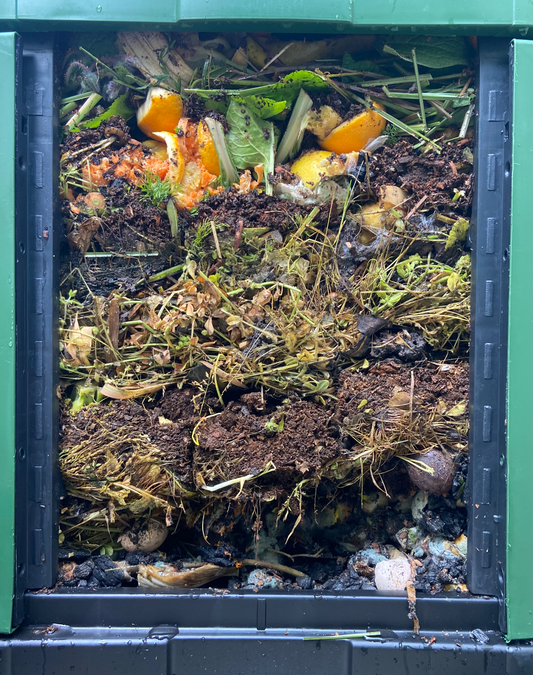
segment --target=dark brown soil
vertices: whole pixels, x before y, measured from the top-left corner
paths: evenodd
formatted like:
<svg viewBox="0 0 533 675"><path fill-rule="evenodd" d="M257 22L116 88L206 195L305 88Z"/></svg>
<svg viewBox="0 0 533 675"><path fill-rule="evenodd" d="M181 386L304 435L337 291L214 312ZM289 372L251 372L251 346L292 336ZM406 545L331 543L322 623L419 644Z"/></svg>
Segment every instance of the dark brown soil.
<svg viewBox="0 0 533 675"><path fill-rule="evenodd" d="M411 394L411 373L413 373L414 395L415 404L420 407L430 407L436 405L439 400L443 401L448 408L468 398L468 362L440 365L426 364L410 367L393 360L389 360L372 366L368 371L361 371L353 374L346 371L340 374L339 380L340 386L337 392L339 399L339 407L347 411L355 411L363 400L367 401L366 407L380 411L397 391L401 391Z"/></svg>
<svg viewBox="0 0 533 675"><path fill-rule="evenodd" d="M427 197L420 207L421 211L436 209L441 214L453 217L468 215L471 205L473 185L472 165L465 158L465 149L469 149L471 157L473 141L469 139L463 144L453 143L444 144L441 154L429 153L422 155L412 149L411 144L406 141L399 141L392 147L386 147L375 153L371 166L371 188L377 195L381 186L394 184L408 191L411 197L404 208L411 210L423 197ZM454 189L466 193L460 199L452 203L455 194Z"/></svg>
<svg viewBox="0 0 533 675"><path fill-rule="evenodd" d="M327 409L311 402L300 401L288 405L280 406L274 415L263 415L255 413L246 405L230 404L222 414L206 420L199 428L199 446L195 451L195 464L207 485L241 475L255 475L263 471L269 462L273 462L277 470L289 470L304 474L315 471L338 453L337 431L330 423L332 415ZM281 431L269 430L269 422L284 424Z"/></svg>
<svg viewBox="0 0 533 675"><path fill-rule="evenodd" d="M205 199L198 205L198 217L185 214L182 215L191 223L197 222L196 218L214 220L236 227L241 220L245 228L266 227L284 233L294 228L294 218L298 215L305 216L312 210L313 206L299 206L286 200L282 200L267 196L264 192L260 193L254 192L247 194L238 193L235 189L231 189ZM325 225L329 219L332 225L336 222L336 210L330 219L330 204L321 206L318 216L314 219L320 225Z"/></svg>
<svg viewBox="0 0 533 675"><path fill-rule="evenodd" d="M192 447L191 432L198 419L192 405L193 390L189 389L179 390L175 389L162 399L161 406L150 410L134 401L112 401L82 408L72 419L72 415L63 408L60 420L60 450L73 447L90 440L95 433L104 429L111 434L125 434L125 429L134 429L147 435L149 439L160 451L159 461L167 466L176 476L181 484L192 486L193 481L192 464ZM121 450L124 460L132 450L125 445Z"/></svg>
<svg viewBox="0 0 533 675"><path fill-rule="evenodd" d="M112 116L101 123L99 127L95 129L84 129L74 133L67 134L64 139L60 148L61 156L68 152L73 153L112 135L116 136L117 140L112 147L115 149L123 145L129 141L130 137L130 129L126 121L121 116ZM93 156L98 158L99 154L97 153Z"/></svg>

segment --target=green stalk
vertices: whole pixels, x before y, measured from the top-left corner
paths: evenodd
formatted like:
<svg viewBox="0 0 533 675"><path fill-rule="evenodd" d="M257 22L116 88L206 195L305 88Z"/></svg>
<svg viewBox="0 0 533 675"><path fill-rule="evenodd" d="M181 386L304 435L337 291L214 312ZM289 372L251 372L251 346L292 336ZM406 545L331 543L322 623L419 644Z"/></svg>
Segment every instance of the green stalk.
<svg viewBox="0 0 533 675"><path fill-rule="evenodd" d="M417 60L416 55L416 48L412 48L412 56L415 75L419 100L421 118L425 129L426 126L426 118L422 87L421 81L419 73Z"/></svg>
<svg viewBox="0 0 533 675"><path fill-rule="evenodd" d="M276 156L276 162L282 164L289 159L293 159L299 151L302 143L305 130L304 121L308 112L311 108L313 104L312 100L305 91L301 89L295 104L288 124L277 151Z"/></svg>
<svg viewBox="0 0 533 675"><path fill-rule="evenodd" d="M364 99L352 93L352 97L367 108L372 109L392 124L396 126L406 133L419 138L429 143L439 152L443 149L433 141L423 134L407 125L388 113L372 106Z"/></svg>
<svg viewBox="0 0 533 675"><path fill-rule="evenodd" d="M89 97L74 116L65 124L69 130L74 126L83 120L93 107L101 100L102 96L96 93L92 93Z"/></svg>
<svg viewBox="0 0 533 675"><path fill-rule="evenodd" d="M60 120L61 119L65 117L76 109L77 105L75 101L71 102L66 104L60 109L59 115Z"/></svg>
<svg viewBox="0 0 533 675"><path fill-rule="evenodd" d="M465 138L471 118L473 112L474 106L472 103L468 108L465 114L461 127L459 134L459 138Z"/></svg>
<svg viewBox="0 0 533 675"><path fill-rule="evenodd" d="M91 92L86 92L79 94L68 97L61 99L61 105L64 105L68 103L86 99L90 96Z"/></svg>
<svg viewBox="0 0 533 675"><path fill-rule="evenodd" d="M170 198L167 204L167 215L169 219L172 238L176 238L178 233L178 218L176 208L174 202L172 198Z"/></svg>
<svg viewBox="0 0 533 675"><path fill-rule="evenodd" d="M361 82L356 86L365 87L381 86L385 85L405 83L412 83L418 81L416 77L410 76L406 77L390 78L367 82ZM418 78L420 82L424 83L428 82L434 78L429 74L425 74Z"/></svg>
<svg viewBox="0 0 533 675"><path fill-rule="evenodd" d="M423 100L459 100L465 98L470 99L470 95L466 94L462 96L458 93L439 91L435 91L431 92L423 92L421 96ZM385 93L389 98L398 99L414 100L420 99L420 95L417 93L401 92L390 91L384 85L383 89Z"/></svg>
<svg viewBox="0 0 533 675"><path fill-rule="evenodd" d="M208 117L205 120L211 134L214 143L218 158L221 172L221 182L224 187L231 187L232 183L239 183L239 177L226 144L224 132L222 125L219 121Z"/></svg>

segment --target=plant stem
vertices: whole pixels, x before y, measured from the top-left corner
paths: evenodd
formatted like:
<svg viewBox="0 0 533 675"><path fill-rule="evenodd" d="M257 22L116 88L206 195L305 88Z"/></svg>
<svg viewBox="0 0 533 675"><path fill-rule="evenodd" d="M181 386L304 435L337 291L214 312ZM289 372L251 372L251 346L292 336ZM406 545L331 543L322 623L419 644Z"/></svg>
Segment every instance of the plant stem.
<svg viewBox="0 0 533 675"><path fill-rule="evenodd" d="M421 81L419 73L417 60L416 55L416 48L412 48L412 56L418 93L419 97L420 111L422 122L425 129L426 125L426 121L425 108Z"/></svg>
<svg viewBox="0 0 533 675"><path fill-rule="evenodd" d="M94 106L101 100L102 96L96 93L92 93L89 97L74 116L65 124L69 130L75 125L82 121Z"/></svg>
<svg viewBox="0 0 533 675"><path fill-rule="evenodd" d="M156 282L183 270L186 264L181 264L162 271L151 276L147 280L143 279L136 282L136 287L144 283L152 283Z"/></svg>

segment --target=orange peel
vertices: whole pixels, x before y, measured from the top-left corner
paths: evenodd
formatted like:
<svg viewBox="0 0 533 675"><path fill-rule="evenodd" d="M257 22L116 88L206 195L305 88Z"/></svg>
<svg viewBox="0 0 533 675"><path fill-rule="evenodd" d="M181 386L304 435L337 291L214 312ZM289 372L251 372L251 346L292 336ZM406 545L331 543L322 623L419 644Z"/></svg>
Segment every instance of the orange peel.
<svg viewBox="0 0 533 675"><path fill-rule="evenodd" d="M166 144L168 159L168 165L169 167L167 177L170 182L176 186L179 185L184 173L185 163L184 159L180 150L178 136L174 133L164 131L160 132L154 132L155 139L164 141Z"/></svg>
<svg viewBox="0 0 533 675"><path fill-rule="evenodd" d="M325 150L339 154L361 151L370 140L379 137L385 128L386 124L386 120L376 111L369 108L343 123L334 129L322 140L318 141L319 146ZM378 103L374 103L374 108L384 109L382 105Z"/></svg>
<svg viewBox="0 0 533 675"><path fill-rule="evenodd" d="M169 91L160 87L151 87L148 92L147 98L137 111L137 124L140 130L148 136L153 139L157 138L155 134L159 132L173 132L178 124L183 114L183 101L180 95L174 92Z"/></svg>
<svg viewBox="0 0 533 675"><path fill-rule="evenodd" d="M217 152L211 134L207 125L202 119L198 124L197 134L200 159L208 171L212 174L218 176L220 175L220 167Z"/></svg>

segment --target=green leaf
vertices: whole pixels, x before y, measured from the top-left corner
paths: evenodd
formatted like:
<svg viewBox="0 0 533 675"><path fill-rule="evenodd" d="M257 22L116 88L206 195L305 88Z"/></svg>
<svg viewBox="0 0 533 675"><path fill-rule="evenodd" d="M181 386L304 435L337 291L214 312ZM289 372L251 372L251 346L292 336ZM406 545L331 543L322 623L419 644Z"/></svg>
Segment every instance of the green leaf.
<svg viewBox="0 0 533 675"><path fill-rule="evenodd" d="M301 70L289 74L275 84L256 87L240 91L240 96L244 97L255 96L264 96L275 101L286 101L287 106L292 106L299 93L302 88L308 92L318 92L328 90L328 83L315 73L305 70Z"/></svg>
<svg viewBox="0 0 533 675"><path fill-rule="evenodd" d="M272 187L267 178L268 174L274 172L274 162L275 140L274 127L272 123L262 120L245 105L232 100L228 108L227 119L230 126L230 131L227 137L227 144L236 167L240 169L252 168L259 164L263 164L265 185L267 194L272 194Z"/></svg>
<svg viewBox="0 0 533 675"><path fill-rule="evenodd" d="M106 111L97 117L82 123L77 127L70 130L73 131L79 131L80 129L97 128L105 120L112 116L117 115L127 120L133 116L135 111L129 107L126 101L129 95L128 92L116 99Z"/></svg>
<svg viewBox="0 0 533 675"><path fill-rule="evenodd" d="M412 62L412 49L416 47L416 56L418 64L426 67L438 69L459 65L469 65L469 49L464 39L460 37L437 37L396 35L388 38L382 49L383 53L397 56L406 61Z"/></svg>
<svg viewBox="0 0 533 675"><path fill-rule="evenodd" d="M367 60L355 61L351 55L345 52L342 62L342 68L349 70L356 71L363 71L372 72L381 75L387 75L387 72L378 66L372 61Z"/></svg>
<svg viewBox="0 0 533 675"><path fill-rule="evenodd" d="M245 98L238 96L233 99L236 103L245 105L257 116L262 119L268 119L282 113L287 106L287 102L285 100L277 101L261 96L249 96Z"/></svg>

